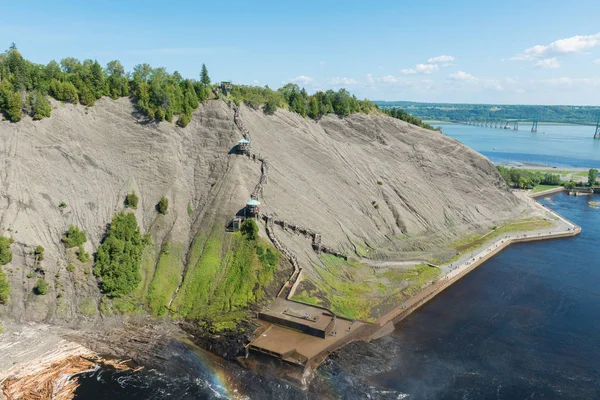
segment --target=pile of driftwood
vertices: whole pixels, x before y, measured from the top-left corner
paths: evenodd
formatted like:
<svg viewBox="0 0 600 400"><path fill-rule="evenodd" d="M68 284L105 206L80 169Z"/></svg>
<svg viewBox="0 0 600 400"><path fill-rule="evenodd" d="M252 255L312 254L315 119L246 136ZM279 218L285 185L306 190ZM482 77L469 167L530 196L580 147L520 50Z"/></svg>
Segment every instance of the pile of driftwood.
<svg viewBox="0 0 600 400"><path fill-rule="evenodd" d="M43 400L47 399L60 400L68 400L74 398L75 392L79 385L78 376L83 373L93 371L101 366L111 366L116 369L123 370L131 370L126 361L120 361L108 360L100 358L86 358L79 356L71 356L52 364L51 366L36 374L27 376L17 379L10 379L4 382L3 393L8 400L16 399L31 400ZM142 369L138 368L134 372Z"/></svg>

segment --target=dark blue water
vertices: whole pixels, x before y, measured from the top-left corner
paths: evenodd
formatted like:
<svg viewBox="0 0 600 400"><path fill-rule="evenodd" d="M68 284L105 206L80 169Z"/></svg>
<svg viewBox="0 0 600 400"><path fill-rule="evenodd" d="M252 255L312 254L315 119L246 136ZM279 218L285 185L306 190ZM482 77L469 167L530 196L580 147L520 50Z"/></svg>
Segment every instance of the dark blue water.
<svg viewBox="0 0 600 400"><path fill-rule="evenodd" d="M476 270L396 327L394 334L380 345L399 349L391 364L391 371L370 378L376 385L408 394L411 399L600 399L600 209L589 207L590 197L570 197L562 192L542 202L581 226L583 230L580 236L573 238L514 245ZM600 202L600 195L592 199Z"/></svg>
<svg viewBox="0 0 600 400"><path fill-rule="evenodd" d="M504 164L519 163L539 164L563 167L570 167L585 168L600 167L600 140L593 140L595 127L589 126L557 125L539 125L537 134L530 132L530 125L522 125L519 131L463 125L446 124L442 125L443 133L458 140L489 158L492 162Z"/></svg>

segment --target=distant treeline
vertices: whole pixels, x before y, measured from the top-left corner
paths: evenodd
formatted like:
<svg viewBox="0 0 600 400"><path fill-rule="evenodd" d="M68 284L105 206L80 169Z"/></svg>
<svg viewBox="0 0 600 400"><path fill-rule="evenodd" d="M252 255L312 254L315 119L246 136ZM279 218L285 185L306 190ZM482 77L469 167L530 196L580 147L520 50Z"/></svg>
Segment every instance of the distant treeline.
<svg viewBox="0 0 600 400"><path fill-rule="evenodd" d="M202 65L199 80L185 79L176 71L170 74L163 68L154 68L147 64L136 65L131 72L127 72L118 60L110 61L104 68L95 60L88 59L82 62L74 58L64 58L59 63L52 61L46 65L36 64L25 59L13 44L5 53L0 54L0 111L6 119L15 122L20 121L25 113L36 119L49 118L52 109L48 100L48 95L64 103L92 106L104 95L112 98L131 97L140 112L151 120L172 122L176 116L178 125L185 127L191 120L193 111L204 101L214 96L212 91L218 86L211 83L206 66ZM261 107L266 114L273 114L277 108L285 108L312 119L317 119L327 114L335 114L342 117L357 113L383 112L370 100L359 100L345 89L322 91L310 95L296 84L288 84L276 91L267 87L232 85L231 98L236 102L243 102L257 109ZM400 109L385 109L385 114L428 129L433 128Z"/></svg>
<svg viewBox="0 0 600 400"><path fill-rule="evenodd" d="M514 120L519 121L530 121L534 119L545 122L581 124L595 124L600 114L600 107L588 106L548 106L526 105L505 105L471 104L427 103L403 102L387 102L377 101L376 104L383 109L395 107L400 107L407 111L411 114L425 120L452 121L493 121L497 122Z"/></svg>

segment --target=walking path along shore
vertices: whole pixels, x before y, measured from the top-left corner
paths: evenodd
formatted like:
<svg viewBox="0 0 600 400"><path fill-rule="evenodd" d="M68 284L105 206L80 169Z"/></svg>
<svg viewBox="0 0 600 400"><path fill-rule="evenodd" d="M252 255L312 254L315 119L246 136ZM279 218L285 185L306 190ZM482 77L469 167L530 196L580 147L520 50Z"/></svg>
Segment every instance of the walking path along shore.
<svg viewBox="0 0 600 400"><path fill-rule="evenodd" d="M576 236L581 232L581 228L554 211L537 202L532 197L527 198L533 205L557 222L556 226L550 229L541 230L524 233L520 232L503 236L477 249L470 254L466 254L453 263L440 266L443 272L446 272L441 279L424 288L405 302L379 318L376 323L382 327L389 323L396 323L402 320L454 283L461 279L473 270L512 244L516 243L568 237ZM525 197L528 193L522 192L517 195Z"/></svg>

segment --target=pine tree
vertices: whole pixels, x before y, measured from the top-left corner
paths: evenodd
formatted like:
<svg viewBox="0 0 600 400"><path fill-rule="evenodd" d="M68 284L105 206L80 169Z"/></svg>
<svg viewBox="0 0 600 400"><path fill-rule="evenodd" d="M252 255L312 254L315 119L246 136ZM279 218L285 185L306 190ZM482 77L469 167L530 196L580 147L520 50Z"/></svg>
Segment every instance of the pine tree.
<svg viewBox="0 0 600 400"><path fill-rule="evenodd" d="M91 67L91 82L95 93L94 94L97 100L105 94L106 90L103 71L101 65L95 60Z"/></svg>
<svg viewBox="0 0 600 400"><path fill-rule="evenodd" d="M19 122L22 118L22 100L20 94L15 92L8 96L6 107L6 112L9 119L13 122Z"/></svg>
<svg viewBox="0 0 600 400"><path fill-rule="evenodd" d="M310 98L309 105L308 116L313 119L314 119L318 118L319 114L319 105L316 98L314 96Z"/></svg>
<svg viewBox="0 0 600 400"><path fill-rule="evenodd" d="M209 76L208 73L207 67L204 65L206 64L202 64L202 68L200 76L201 76L201 82L206 86L210 85L211 81Z"/></svg>

